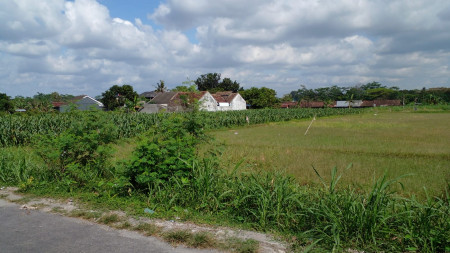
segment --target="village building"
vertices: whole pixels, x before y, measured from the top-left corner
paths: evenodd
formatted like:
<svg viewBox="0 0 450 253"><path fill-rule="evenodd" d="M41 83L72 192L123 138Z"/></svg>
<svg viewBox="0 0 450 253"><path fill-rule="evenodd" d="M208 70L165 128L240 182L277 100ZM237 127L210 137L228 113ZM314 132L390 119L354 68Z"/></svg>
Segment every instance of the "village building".
<svg viewBox="0 0 450 253"><path fill-rule="evenodd" d="M75 96L70 102L52 102L53 108L58 111L61 112L66 112L70 110L72 108L82 111L93 110L101 110L105 109L103 103L89 96L85 95Z"/></svg>
<svg viewBox="0 0 450 253"><path fill-rule="evenodd" d="M213 98L216 100L217 104L217 111L241 110L246 110L246 102L243 98L239 93L234 93L230 91L226 91L224 92L218 92L214 94L212 94Z"/></svg>
<svg viewBox="0 0 450 253"><path fill-rule="evenodd" d="M246 110L246 103L240 94L229 92L219 92L211 95L208 91L203 91L201 92L168 92L158 93L151 101L144 104L140 112L147 113L155 113L164 111L169 112L185 111L190 109L190 106L197 102L199 103L199 109L205 111L217 111L240 110Z"/></svg>

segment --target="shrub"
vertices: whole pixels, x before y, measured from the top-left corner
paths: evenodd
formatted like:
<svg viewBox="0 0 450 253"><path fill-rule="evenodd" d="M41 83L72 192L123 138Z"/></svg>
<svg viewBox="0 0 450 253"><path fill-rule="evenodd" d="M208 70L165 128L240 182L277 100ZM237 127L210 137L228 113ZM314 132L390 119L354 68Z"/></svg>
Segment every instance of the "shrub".
<svg viewBox="0 0 450 253"><path fill-rule="evenodd" d="M85 113L80 121L73 124L73 127L63 132L57 136L49 135L44 135L36 138L35 143L36 151L40 157L44 160L55 179L59 180L64 178L64 182L69 185L76 183L80 185L84 185L96 178L105 176L108 170L107 161L111 154L111 149L107 144L114 141L114 137L117 131L117 127L105 121L100 115L93 113Z"/></svg>
<svg viewBox="0 0 450 253"><path fill-rule="evenodd" d="M138 145L134 152L132 157L128 164L125 174L133 185L138 189L145 190L151 185L155 185L167 181L174 176L185 179L189 178L191 173L193 160L196 158L196 151L195 147L200 140L196 137L202 134L198 127L201 126L195 120L184 117L181 115L173 114L170 118L162 121L156 126L156 130L148 134L146 139Z"/></svg>

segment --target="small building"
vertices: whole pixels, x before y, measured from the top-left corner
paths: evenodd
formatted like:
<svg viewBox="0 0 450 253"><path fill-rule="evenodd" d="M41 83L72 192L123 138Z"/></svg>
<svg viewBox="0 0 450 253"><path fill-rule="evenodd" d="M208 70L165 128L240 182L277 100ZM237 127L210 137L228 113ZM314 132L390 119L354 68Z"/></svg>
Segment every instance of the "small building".
<svg viewBox="0 0 450 253"><path fill-rule="evenodd" d="M197 92L168 92L160 93L154 98L149 102L144 104L143 108L139 111L146 113L154 113L164 111L171 112L184 111L189 110L190 105L196 102L200 102L199 103L200 110L211 111L217 111L217 103L208 91Z"/></svg>
<svg viewBox="0 0 450 253"><path fill-rule="evenodd" d="M152 91L146 91L148 92L144 92L139 95L139 96L144 98L148 100L152 100L153 99L160 93L162 92Z"/></svg>
<svg viewBox="0 0 450 253"><path fill-rule="evenodd" d="M58 111L61 112L66 112L70 110L72 108L83 111L91 110L95 109L99 110L103 110L105 108L104 107L103 103L89 96L85 95L81 95L81 96L74 97L70 102L52 102L53 108Z"/></svg>
<svg viewBox="0 0 450 253"><path fill-rule="evenodd" d="M239 93L234 93L230 91L227 91L223 92L216 92L215 94L211 94L217 103L217 107L216 110L218 111L239 110L246 110L246 102L243 98Z"/></svg>

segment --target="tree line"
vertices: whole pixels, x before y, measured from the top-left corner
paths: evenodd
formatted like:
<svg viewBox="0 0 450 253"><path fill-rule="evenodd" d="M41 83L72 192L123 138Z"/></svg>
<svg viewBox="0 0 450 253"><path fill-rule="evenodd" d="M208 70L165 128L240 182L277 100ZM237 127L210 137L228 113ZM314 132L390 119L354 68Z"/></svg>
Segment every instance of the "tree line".
<svg viewBox="0 0 450 253"><path fill-rule="evenodd" d="M424 88L420 89L408 90L404 89L402 90L397 87L388 87L378 82L372 82L367 84L348 87L340 87L335 85L330 87L326 87L314 89L309 89L302 85L297 91L293 91L286 95L280 100L285 101L333 101L366 100L401 100L406 104L414 103L435 104L450 103L450 88L432 88L428 89Z"/></svg>
<svg viewBox="0 0 450 253"><path fill-rule="evenodd" d="M253 109L278 107L281 102L318 101L330 102L333 101L366 100L401 100L406 104L414 103L431 104L446 104L450 102L450 88L436 88L407 90L396 87L388 87L378 82L373 82L365 84L348 87L333 86L310 89L303 85L297 90L285 95L281 98L277 98L275 90L265 87L252 87L248 89L244 89L237 81L227 77L222 79L220 73L208 73L200 75L196 80L190 80L189 78L180 85L172 89L167 88L164 81L160 80L155 87L156 92L178 91L179 92L191 92L208 91L212 93L223 91L239 92L249 105ZM53 111L53 107L52 102L64 102L69 103L75 97L72 95L53 92L48 94L38 93L32 97L17 96L12 99L4 93L0 93L0 111L13 112L17 109L24 109L29 112L48 112ZM137 108L140 101L144 100L138 94L131 85L126 84L122 85L114 85L95 98L103 103L108 110L115 110L123 108Z"/></svg>

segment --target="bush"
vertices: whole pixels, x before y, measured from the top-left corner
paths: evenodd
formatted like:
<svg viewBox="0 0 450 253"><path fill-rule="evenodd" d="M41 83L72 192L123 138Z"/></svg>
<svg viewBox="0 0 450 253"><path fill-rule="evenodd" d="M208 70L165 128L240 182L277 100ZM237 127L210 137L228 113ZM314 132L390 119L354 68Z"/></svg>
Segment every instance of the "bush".
<svg viewBox="0 0 450 253"><path fill-rule="evenodd" d="M107 144L113 142L117 131L117 127L105 121L103 117L93 112L83 114L81 120L73 124L73 127L63 132L57 136L47 135L37 137L35 141L35 145L38 155L44 160L55 179L59 180L61 179L68 184L72 184L85 185L89 182L98 177L104 177L107 173L108 166L107 161L111 154L111 149Z"/></svg>
<svg viewBox="0 0 450 253"><path fill-rule="evenodd" d="M173 176L186 180L191 176L192 164L196 156L196 145L200 141L197 137L202 135L202 131L201 124L197 122L195 118L186 118L181 115L173 114L170 118L162 121L157 125L155 130L147 134L147 139L140 143L134 152L132 157L127 166L125 174L136 189L147 190L150 185L155 185L167 181ZM193 114L184 114L188 116Z"/></svg>

